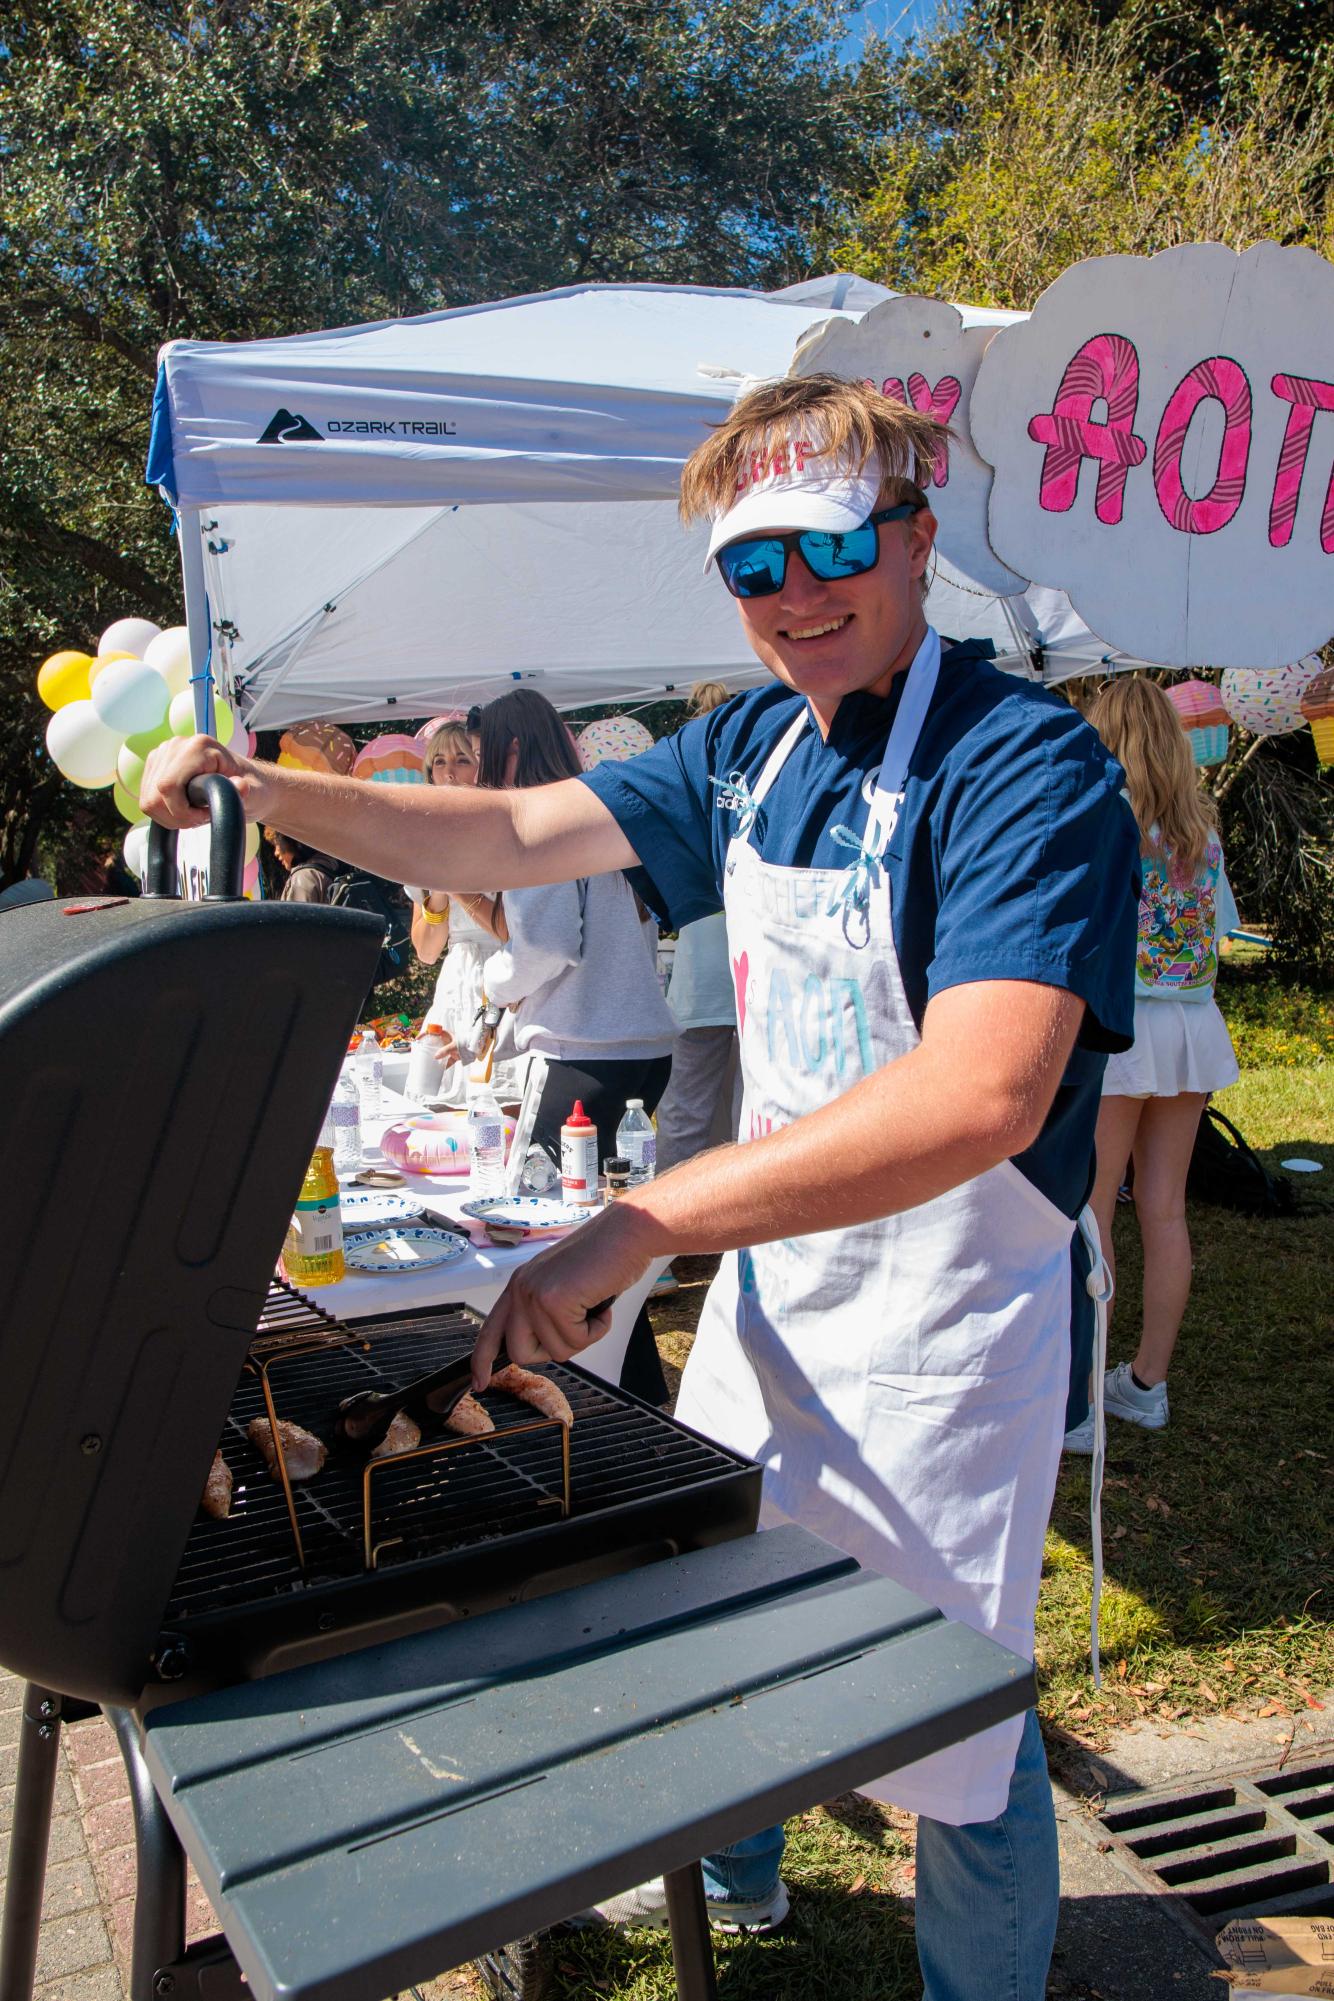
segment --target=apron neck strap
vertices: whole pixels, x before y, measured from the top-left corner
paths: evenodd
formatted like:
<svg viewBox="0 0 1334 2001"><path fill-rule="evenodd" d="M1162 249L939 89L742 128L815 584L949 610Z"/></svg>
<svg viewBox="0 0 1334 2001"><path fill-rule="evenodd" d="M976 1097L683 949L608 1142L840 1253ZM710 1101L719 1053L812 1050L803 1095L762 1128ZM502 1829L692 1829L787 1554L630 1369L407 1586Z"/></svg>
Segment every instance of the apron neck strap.
<svg viewBox="0 0 1334 2001"><path fill-rule="evenodd" d="M936 687L941 659L940 635L930 626L909 668L872 797L864 842L865 849L878 853L892 835L909 768Z"/></svg>

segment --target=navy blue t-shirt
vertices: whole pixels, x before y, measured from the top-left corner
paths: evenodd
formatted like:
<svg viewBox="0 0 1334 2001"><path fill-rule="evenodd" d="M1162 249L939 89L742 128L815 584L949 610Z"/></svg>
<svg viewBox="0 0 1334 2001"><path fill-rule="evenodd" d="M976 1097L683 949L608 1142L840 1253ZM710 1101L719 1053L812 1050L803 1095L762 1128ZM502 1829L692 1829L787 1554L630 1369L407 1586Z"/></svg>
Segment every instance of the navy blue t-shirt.
<svg viewBox="0 0 1334 2001"><path fill-rule="evenodd" d="M1062 698L996 670L967 644L946 648L929 710L910 765L898 821L885 861L891 884L894 935L906 996L919 1028L930 997L954 985L993 980L1031 981L1067 989L1087 1004L1078 1042L1040 1137L1016 1163L1066 1215L1077 1215L1091 1186L1094 1130L1106 1053L1127 1048L1133 1038L1133 984L1139 886L1139 837L1122 792L1123 774L1097 736ZM778 682L736 697L628 763L603 763L584 779L612 812L643 864L630 875L643 899L674 929L719 909L727 845L738 828L725 781L739 773L750 789L804 701ZM852 855L830 832L838 826L864 836L872 788L907 675L900 674L885 697L859 692L841 700L826 741L813 723L800 734L748 835L764 861L780 866L843 869Z"/></svg>

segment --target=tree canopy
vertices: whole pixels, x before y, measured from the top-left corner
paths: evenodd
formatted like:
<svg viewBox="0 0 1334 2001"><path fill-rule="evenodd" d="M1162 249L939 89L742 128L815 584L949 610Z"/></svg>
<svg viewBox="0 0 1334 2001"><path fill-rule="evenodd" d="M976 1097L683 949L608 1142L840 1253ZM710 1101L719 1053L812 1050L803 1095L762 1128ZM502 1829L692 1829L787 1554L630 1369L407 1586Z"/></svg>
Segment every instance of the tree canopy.
<svg viewBox="0 0 1334 2001"><path fill-rule="evenodd" d="M30 696L35 665L54 646L86 643L122 611L176 619L180 590L165 510L141 485L156 351L167 338L247 338L419 312L568 283L603 280L768 284L799 274L841 191L860 184L874 90L836 60L845 7L835 0L394 0L11 0L0 52L0 397L0 732L8 746L0 776L0 882L29 863L44 716Z"/></svg>

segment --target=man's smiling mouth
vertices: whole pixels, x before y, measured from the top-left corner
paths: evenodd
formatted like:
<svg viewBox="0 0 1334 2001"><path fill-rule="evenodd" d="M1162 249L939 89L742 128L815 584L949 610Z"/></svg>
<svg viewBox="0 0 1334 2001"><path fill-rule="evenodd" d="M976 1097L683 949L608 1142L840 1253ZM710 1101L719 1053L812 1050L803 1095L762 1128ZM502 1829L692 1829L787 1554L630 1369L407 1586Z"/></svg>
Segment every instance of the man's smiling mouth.
<svg viewBox="0 0 1334 2001"><path fill-rule="evenodd" d="M839 630L849 622L852 615L848 614L835 619L803 628L792 628L782 634L784 639L801 641L814 639Z"/></svg>

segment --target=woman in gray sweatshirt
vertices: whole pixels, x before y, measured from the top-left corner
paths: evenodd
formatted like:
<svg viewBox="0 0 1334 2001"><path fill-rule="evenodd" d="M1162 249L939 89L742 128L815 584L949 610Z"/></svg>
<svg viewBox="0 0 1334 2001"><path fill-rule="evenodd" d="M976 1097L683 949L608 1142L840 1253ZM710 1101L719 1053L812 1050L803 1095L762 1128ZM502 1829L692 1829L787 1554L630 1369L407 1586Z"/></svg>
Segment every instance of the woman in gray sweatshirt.
<svg viewBox="0 0 1334 2001"><path fill-rule="evenodd" d="M550 1067L535 1121L534 1138L559 1161L561 1127L578 1099L597 1128L600 1161L615 1154L615 1132L630 1097L640 1099L652 1114L669 1080L675 1024L662 994L637 900L624 876L618 873L504 892L496 928L505 943L486 965L487 998L514 1009L517 1048L544 1054ZM551 704L533 689L517 688L468 718L480 737L478 786L503 790L545 784L581 774L570 733ZM651 1402L665 1401L666 1386L646 1315L641 1312L627 1350L621 1384Z"/></svg>

